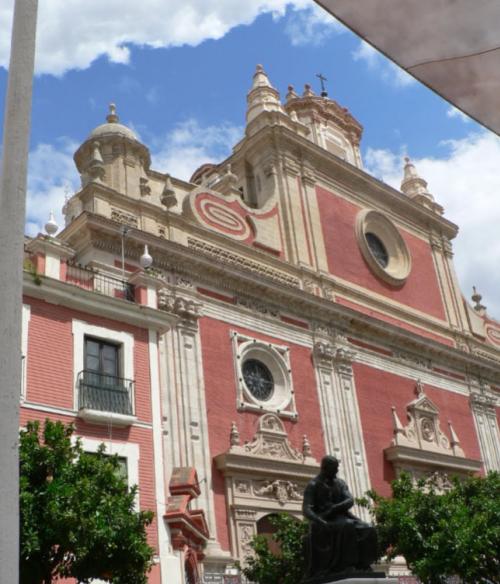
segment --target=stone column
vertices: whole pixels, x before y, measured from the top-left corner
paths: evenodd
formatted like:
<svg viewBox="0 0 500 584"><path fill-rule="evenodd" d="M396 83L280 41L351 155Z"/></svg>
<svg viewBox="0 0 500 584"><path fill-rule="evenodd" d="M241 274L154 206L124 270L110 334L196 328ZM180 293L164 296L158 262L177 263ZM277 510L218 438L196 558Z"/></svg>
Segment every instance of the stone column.
<svg viewBox="0 0 500 584"><path fill-rule="evenodd" d="M19 500L18 463L19 406L21 390L21 331L22 275L27 168L31 115L32 81L33 76L37 11L37 0L16 0L14 10L12 40L4 123L3 162L0 187L0 293L2 300L0 304L0 467L3 475L0 484L0 583L18 583L19 573Z"/></svg>

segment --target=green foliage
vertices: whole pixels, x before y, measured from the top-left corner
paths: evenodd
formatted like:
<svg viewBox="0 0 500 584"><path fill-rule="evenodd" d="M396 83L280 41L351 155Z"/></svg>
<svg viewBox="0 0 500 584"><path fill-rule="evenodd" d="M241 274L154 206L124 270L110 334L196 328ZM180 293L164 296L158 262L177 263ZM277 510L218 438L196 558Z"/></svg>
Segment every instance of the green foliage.
<svg viewBox="0 0 500 584"><path fill-rule="evenodd" d="M271 539L278 545L269 545L269 539L263 535L254 536L251 543L254 554L245 558L246 567L241 570L248 580L257 584L297 584L302 580L304 565L304 537L308 528L308 523L296 519L284 513L271 518L271 522L276 529ZM271 547L279 548L274 554Z"/></svg>
<svg viewBox="0 0 500 584"><path fill-rule="evenodd" d="M153 550L147 543L145 527L153 520L153 512L138 512L133 508L137 488L129 489L124 479L119 476L119 463L117 457L106 455L104 444L97 454L85 454L78 440L72 440L73 427L46 420L43 433L38 422L29 422L20 435L20 524L20 584L48 584L58 577L73 577L84 584L94 577L115 584L143 584L147 582L146 574L151 564Z"/></svg>
<svg viewBox="0 0 500 584"><path fill-rule="evenodd" d="M465 480L452 479L452 488L444 492L440 491L437 479L433 477L414 483L408 474L403 474L392 483L393 498L383 498L373 491L369 492L365 505L369 507L376 522L381 551L387 553L390 558L400 555L404 556L410 569L425 584L441 584L448 576L458 576L463 583L477 584L482 583L500 583L500 473L492 472L486 477L471 477Z"/></svg>

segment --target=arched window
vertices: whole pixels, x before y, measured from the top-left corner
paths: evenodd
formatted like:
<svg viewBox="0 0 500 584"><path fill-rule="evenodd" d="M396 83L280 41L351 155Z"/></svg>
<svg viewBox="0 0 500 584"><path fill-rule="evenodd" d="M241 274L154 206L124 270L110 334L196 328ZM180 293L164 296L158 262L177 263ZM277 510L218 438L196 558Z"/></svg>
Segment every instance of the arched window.
<svg viewBox="0 0 500 584"><path fill-rule="evenodd" d="M280 550L279 544L273 540L272 536L276 531L276 527L272 524L272 519L278 515L274 513L271 513L260 518L257 522L257 534L263 536L267 539L269 547L272 553L279 554Z"/></svg>

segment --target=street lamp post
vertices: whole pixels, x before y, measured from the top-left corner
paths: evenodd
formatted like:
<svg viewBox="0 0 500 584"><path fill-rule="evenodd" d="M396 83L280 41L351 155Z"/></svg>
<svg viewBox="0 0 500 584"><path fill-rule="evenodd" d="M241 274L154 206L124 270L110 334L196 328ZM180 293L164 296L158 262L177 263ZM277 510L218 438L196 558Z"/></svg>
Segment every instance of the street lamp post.
<svg viewBox="0 0 500 584"><path fill-rule="evenodd" d="M0 185L0 419L0 468L3 476L0 482L0 583L16 584L19 580L19 459L18 454L19 408L22 368L21 340L22 274L28 154L31 117L31 106L38 0L16 0L14 10L10 61L4 118L3 157Z"/></svg>

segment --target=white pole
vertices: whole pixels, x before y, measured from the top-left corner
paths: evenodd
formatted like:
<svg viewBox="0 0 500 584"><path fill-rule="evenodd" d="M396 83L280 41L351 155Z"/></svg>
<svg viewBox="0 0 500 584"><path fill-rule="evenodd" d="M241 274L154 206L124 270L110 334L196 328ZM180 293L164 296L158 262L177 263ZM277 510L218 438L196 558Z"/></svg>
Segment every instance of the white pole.
<svg viewBox="0 0 500 584"><path fill-rule="evenodd" d="M17 584L19 580L19 539L18 454L19 404L21 385L21 324L23 247L28 154L31 116L31 106L36 30L37 0L16 0L14 10L11 51L6 102L4 118L3 153L3 165L0 184L0 467L2 476L0 482L0 583Z"/></svg>

